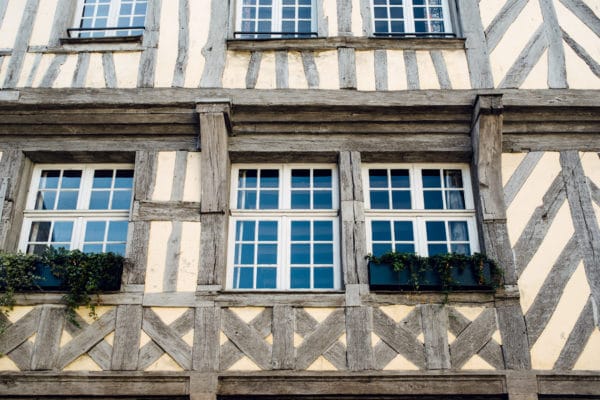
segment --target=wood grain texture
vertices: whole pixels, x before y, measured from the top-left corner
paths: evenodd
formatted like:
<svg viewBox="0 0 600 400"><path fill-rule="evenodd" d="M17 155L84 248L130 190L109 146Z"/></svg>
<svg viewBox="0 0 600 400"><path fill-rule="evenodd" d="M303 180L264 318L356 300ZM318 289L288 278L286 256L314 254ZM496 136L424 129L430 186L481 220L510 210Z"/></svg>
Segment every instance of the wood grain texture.
<svg viewBox="0 0 600 400"><path fill-rule="evenodd" d="M530 348L527 336L527 327L525 323L519 302L500 302L496 304L496 311L498 319L498 325L502 340L502 349L504 357L506 369L517 370L527 370L531 368L531 362L529 348Z"/></svg>
<svg viewBox="0 0 600 400"><path fill-rule="evenodd" d="M348 368L352 371L372 370L374 366L373 351L370 334L373 328L372 308L368 307L346 307L346 331L347 353Z"/></svg>
<svg viewBox="0 0 600 400"><path fill-rule="evenodd" d="M196 307L196 312L194 328L193 366L193 371L210 372L219 370L219 336L221 329L220 308L212 306Z"/></svg>
<svg viewBox="0 0 600 400"><path fill-rule="evenodd" d="M114 60L113 53L109 52L102 53L102 63L104 71L104 76L105 84L107 88L117 88L118 84Z"/></svg>
<svg viewBox="0 0 600 400"><path fill-rule="evenodd" d="M259 73L262 59L262 52L258 51L252 51L249 62L245 80L246 84L246 89L254 89L256 85L258 78Z"/></svg>
<svg viewBox="0 0 600 400"><path fill-rule="evenodd" d="M555 8L553 2L548 0L541 0L540 3L544 24L544 31L548 46L548 87L553 89L560 88L568 88L566 68L565 57L562 34Z"/></svg>
<svg viewBox="0 0 600 400"><path fill-rule="evenodd" d="M508 0L496 15L485 31L485 36L487 44L487 49L489 53L493 52L501 40L508 29L514 22L528 2L527 0Z"/></svg>
<svg viewBox="0 0 600 400"><path fill-rule="evenodd" d="M133 205L133 209L131 215L133 220L138 221L170 221L193 222L200 222L201 217L200 210L200 203L194 202L169 201L167 202L141 201L135 201Z"/></svg>
<svg viewBox="0 0 600 400"><path fill-rule="evenodd" d="M438 305L420 305L421 312L425 345L425 353L427 369L449 369L451 365L451 359L449 350L447 333L448 329L448 317L446 307Z"/></svg>
<svg viewBox="0 0 600 400"><path fill-rule="evenodd" d="M548 44L544 34L543 26L540 26L536 32L532 36L526 45L524 49L519 55L498 86L501 88L519 88L523 83L545 51L548 47Z"/></svg>
<svg viewBox="0 0 600 400"><path fill-rule="evenodd" d="M585 349L590 337L596 328L594 321L594 313L592 299L590 298L581 312L560 354L553 367L556 370L573 370L579 358Z"/></svg>
<svg viewBox="0 0 600 400"><path fill-rule="evenodd" d="M3 89L13 88L17 86L23 67L28 46L33 30L35 18L36 17L39 5L39 0L28 0L25 4L17 34L12 49L12 53L7 68L5 78L3 85Z"/></svg>
<svg viewBox="0 0 600 400"><path fill-rule="evenodd" d="M221 325L223 333L248 357L254 361L260 368L266 370L271 369L272 349L256 331L252 329L241 320L231 311L224 308L221 312Z"/></svg>
<svg viewBox="0 0 600 400"><path fill-rule="evenodd" d="M225 32L228 32L228 25L230 13L229 2L220 0L211 0L210 22L208 38L205 45L202 50L202 54L205 58L205 66L201 76L200 87L205 88L216 88L222 86L222 77L225 66L226 54L227 51L226 42L223 38Z"/></svg>
<svg viewBox="0 0 600 400"><path fill-rule="evenodd" d="M71 87L76 88L81 88L85 87L89 66L91 54L89 53L80 53L77 57L77 62L71 84Z"/></svg>
<svg viewBox="0 0 600 400"><path fill-rule="evenodd" d="M59 353L60 342L65 318L64 311L64 307L58 306L44 305L41 310L40 321L36 336L31 362L31 370L50 370L54 368L57 357Z"/></svg>
<svg viewBox="0 0 600 400"><path fill-rule="evenodd" d="M42 313L42 308L38 307L28 313L17 322L9 325L0 337L0 354L6 354L24 342L36 332L39 324L40 317Z"/></svg>
<svg viewBox="0 0 600 400"><path fill-rule="evenodd" d="M343 308L334 311L311 333L304 337L304 341L296 350L296 369L303 370L307 368L321 355L328 349L337 342L340 337L345 331L345 317Z"/></svg>
<svg viewBox="0 0 600 400"><path fill-rule="evenodd" d="M516 170L512 174L504 187L504 196L506 207L510 206L515 197L523 186L527 179L534 169L543 155L543 152L528 152L520 163Z"/></svg>
<svg viewBox="0 0 600 400"><path fill-rule="evenodd" d="M295 356L294 339L294 311L292 307L288 306L273 306L273 313L272 332L273 336L272 359L272 369L294 369Z"/></svg>
<svg viewBox="0 0 600 400"><path fill-rule="evenodd" d="M142 328L147 335L154 341L170 356L184 369L189 370L192 368L192 350L189 345L176 335L170 327L166 326L154 311L149 308L145 308L143 314L143 319Z"/></svg>
<svg viewBox="0 0 600 400"><path fill-rule="evenodd" d="M478 353L490 340L497 328L495 310L490 307L482 312L480 316L461 332L456 339L450 346L451 365L454 368L460 369L473 355Z"/></svg>
<svg viewBox="0 0 600 400"><path fill-rule="evenodd" d="M373 309L373 331L377 336L394 350L420 369L425 369L425 349L422 343L416 339L416 335L404 327L400 324L398 324L381 311L377 309Z"/></svg>
<svg viewBox="0 0 600 400"><path fill-rule="evenodd" d="M179 0L178 7L178 21L179 25L178 34L178 46L177 57L173 73L172 87L183 87L185 81L186 71L189 55L190 30L189 17L190 17L189 0Z"/></svg>
<svg viewBox="0 0 600 400"><path fill-rule="evenodd" d="M132 371L137 370L139 353L143 311L141 305L122 305L117 307L115 334L111 365L111 370L127 370Z"/></svg>
<svg viewBox="0 0 600 400"><path fill-rule="evenodd" d="M356 68L356 62L355 49L351 48L338 48L338 61L339 81L339 85L340 89L356 89L357 85Z"/></svg>
<svg viewBox="0 0 600 400"><path fill-rule="evenodd" d="M148 0L147 4L144 35L143 42L144 49L141 55L139 64L137 82L137 87L153 88L154 86L158 48L160 21L160 17L162 6L162 0Z"/></svg>
<svg viewBox="0 0 600 400"><path fill-rule="evenodd" d="M456 0L459 18L463 31L464 36L466 37L470 44L466 50L471 86L474 89L493 88L494 86L486 41L480 15L479 3L475 0Z"/></svg>

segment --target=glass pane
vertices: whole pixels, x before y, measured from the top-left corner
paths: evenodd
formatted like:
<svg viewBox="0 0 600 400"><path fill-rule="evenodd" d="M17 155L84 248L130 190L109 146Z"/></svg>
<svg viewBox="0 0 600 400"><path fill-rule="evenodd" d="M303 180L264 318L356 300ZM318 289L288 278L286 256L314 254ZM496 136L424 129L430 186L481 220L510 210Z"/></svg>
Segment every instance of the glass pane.
<svg viewBox="0 0 600 400"><path fill-rule="evenodd" d="M429 244L428 247L428 255L431 256L439 254L444 254L448 253L447 245L445 244Z"/></svg>
<svg viewBox="0 0 600 400"><path fill-rule="evenodd" d="M108 244L107 243L105 252L110 252L124 256L126 251L126 245L123 243L111 243L113 244Z"/></svg>
<svg viewBox="0 0 600 400"><path fill-rule="evenodd" d="M283 7L282 12L282 18L287 19L293 19L295 16L295 9L292 7Z"/></svg>
<svg viewBox="0 0 600 400"><path fill-rule="evenodd" d="M109 241L118 241L123 242L127 240L128 221L109 221L109 227L107 239Z"/></svg>
<svg viewBox="0 0 600 400"><path fill-rule="evenodd" d="M291 196L291 209L310 209L310 191L303 191L293 190Z"/></svg>
<svg viewBox="0 0 600 400"><path fill-rule="evenodd" d="M291 241L310 241L310 221L291 221Z"/></svg>
<svg viewBox="0 0 600 400"><path fill-rule="evenodd" d="M333 264L333 244L314 244L314 264Z"/></svg>
<svg viewBox="0 0 600 400"><path fill-rule="evenodd" d="M263 188L275 188L279 187L279 170L261 170L260 179L260 186Z"/></svg>
<svg viewBox="0 0 600 400"><path fill-rule="evenodd" d="M332 192L328 191L318 190L313 193L313 209L333 209L332 202Z"/></svg>
<svg viewBox="0 0 600 400"><path fill-rule="evenodd" d="M392 201L393 209L412 209L411 202L411 198L410 191L392 191Z"/></svg>
<svg viewBox="0 0 600 400"><path fill-rule="evenodd" d="M291 268L291 278L290 287L293 289L306 289L310 288L310 268L299 268Z"/></svg>
<svg viewBox="0 0 600 400"><path fill-rule="evenodd" d="M391 230L391 226L389 221L372 221L371 225L372 229L372 241L391 241L392 237Z"/></svg>
<svg viewBox="0 0 600 400"><path fill-rule="evenodd" d="M416 21L415 24L415 32L420 33L424 33L428 32L428 26L427 22L421 21Z"/></svg>
<svg viewBox="0 0 600 400"><path fill-rule="evenodd" d="M370 191L370 201L371 209L390 209L389 200L389 193L386 191Z"/></svg>
<svg viewBox="0 0 600 400"><path fill-rule="evenodd" d="M256 289L276 289L277 270L276 268L257 268L257 280Z"/></svg>
<svg viewBox="0 0 600 400"><path fill-rule="evenodd" d="M314 221L314 241L333 241L333 223L330 221Z"/></svg>
<svg viewBox="0 0 600 400"><path fill-rule="evenodd" d="M403 8L399 7L393 7L391 8L390 9L390 17L396 19L401 19L404 17L403 14Z"/></svg>
<svg viewBox="0 0 600 400"><path fill-rule="evenodd" d="M108 191L92 191L90 201L89 209L93 210L97 210L101 209L105 210L109 208L109 204L110 192Z"/></svg>
<svg viewBox="0 0 600 400"><path fill-rule="evenodd" d="M464 195L463 191L457 191L451 190L453 191L447 191L446 194L446 199L447 209L465 209L465 204Z"/></svg>
<svg viewBox="0 0 600 400"><path fill-rule="evenodd" d="M330 289L334 287L334 273L333 268L314 268L314 289Z"/></svg>
<svg viewBox="0 0 600 400"><path fill-rule="evenodd" d="M332 188L332 171L328 169L317 169L313 171L314 179L314 187L319 188Z"/></svg>
<svg viewBox="0 0 600 400"><path fill-rule="evenodd" d="M42 221L38 222L32 222L31 229L29 238L29 242L47 242L49 238L51 223L50 221Z"/></svg>
<svg viewBox="0 0 600 400"><path fill-rule="evenodd" d="M245 191L240 191L238 197L238 209L256 209L256 202L257 198L255 190L247 190Z"/></svg>
<svg viewBox="0 0 600 400"><path fill-rule="evenodd" d="M291 264L300 265L306 265L310 264L310 244L300 244L294 243L296 244L291 244Z"/></svg>
<svg viewBox="0 0 600 400"><path fill-rule="evenodd" d="M249 289L253 288L253 268L249 268L246 267L242 268L238 268L239 279L238 286L235 288L245 289Z"/></svg>
<svg viewBox="0 0 600 400"><path fill-rule="evenodd" d="M29 245L27 248L27 253L29 254L44 255L42 254L46 251L47 247L46 245Z"/></svg>
<svg viewBox="0 0 600 400"><path fill-rule="evenodd" d="M394 232L396 241L413 241L414 239L413 230L413 226L411 221L394 221Z"/></svg>
<svg viewBox="0 0 600 400"><path fill-rule="evenodd" d="M85 242L104 242L104 237L106 225L106 221L89 221L86 223Z"/></svg>
<svg viewBox="0 0 600 400"><path fill-rule="evenodd" d="M52 235L51 242L70 242L72 236L73 222L69 221L58 221L54 223Z"/></svg>
<svg viewBox="0 0 600 400"><path fill-rule="evenodd" d="M399 170L391 170L391 184L393 188L409 188L410 184L409 171L405 169Z"/></svg>
<svg viewBox="0 0 600 400"><path fill-rule="evenodd" d="M298 17L301 19L310 19L311 17L311 9L308 7L302 7L298 9Z"/></svg>
<svg viewBox="0 0 600 400"><path fill-rule="evenodd" d="M132 4L122 4L121 7L120 11L120 15L131 15L132 13Z"/></svg>
<svg viewBox="0 0 600 400"><path fill-rule="evenodd" d="M240 264L250 265L254 264L254 244L242 244L241 247L241 257Z"/></svg>
<svg viewBox="0 0 600 400"><path fill-rule="evenodd" d="M426 221L427 241L446 241L446 236L445 223L442 221Z"/></svg>
<svg viewBox="0 0 600 400"><path fill-rule="evenodd" d="M259 198L260 209L275 209L279 208L278 199L279 199L278 195L278 191L272 190L264 190L260 192L260 200Z"/></svg>
<svg viewBox="0 0 600 400"><path fill-rule="evenodd" d="M466 221L450 221L449 224L450 235L451 241L469 241L468 228Z"/></svg>
<svg viewBox="0 0 600 400"><path fill-rule="evenodd" d="M383 19L388 18L388 11L387 7L375 7L374 11L374 15L376 19Z"/></svg>
<svg viewBox="0 0 600 400"><path fill-rule="evenodd" d="M259 221L259 226L258 241L277 241L278 232L277 231L277 221Z"/></svg>
<svg viewBox="0 0 600 400"><path fill-rule="evenodd" d="M103 245L101 244L85 244L83 247L83 252L86 253L102 253L103 251Z"/></svg>
<svg viewBox="0 0 600 400"><path fill-rule="evenodd" d="M77 205L78 191L62 191L59 193L59 197L57 205L57 210L72 210L76 209Z"/></svg>
<svg viewBox="0 0 600 400"><path fill-rule="evenodd" d="M392 21L391 24L391 32L394 33L404 33L405 31L404 22L394 21Z"/></svg>
<svg viewBox="0 0 600 400"><path fill-rule="evenodd" d="M436 188L441 187L440 171L436 169L423 169L422 172L422 180L424 188Z"/></svg>
<svg viewBox="0 0 600 400"><path fill-rule="evenodd" d="M369 169L369 188L388 188L387 170L383 169Z"/></svg>
<svg viewBox="0 0 600 400"><path fill-rule="evenodd" d="M424 199L424 203L425 209L443 209L442 191L423 191Z"/></svg>
<svg viewBox="0 0 600 400"><path fill-rule="evenodd" d="M273 265L277 264L277 244L258 244L257 259L257 264L269 264Z"/></svg>
<svg viewBox="0 0 600 400"><path fill-rule="evenodd" d="M236 227L237 231L236 238L237 241L243 240L244 241L253 241L255 236L255 221L238 221Z"/></svg>
<svg viewBox="0 0 600 400"><path fill-rule="evenodd" d="M425 9L424 7L414 7L414 18L421 19L426 18L426 14Z"/></svg>
<svg viewBox="0 0 600 400"><path fill-rule="evenodd" d="M54 209L54 207L56 196L56 191L44 191L42 192L38 192L35 209L40 210L50 210Z"/></svg>
<svg viewBox="0 0 600 400"><path fill-rule="evenodd" d="M376 21L375 24L375 32L380 33L387 33L389 30L387 21Z"/></svg>
<svg viewBox="0 0 600 400"><path fill-rule="evenodd" d="M389 243L384 243L386 244L380 243L374 243L373 246L373 254L376 256L380 256L392 250L391 244Z"/></svg>
<svg viewBox="0 0 600 400"><path fill-rule="evenodd" d="M132 188L133 186L133 181L134 171L132 170L117 170L115 182L115 188Z"/></svg>
<svg viewBox="0 0 600 400"><path fill-rule="evenodd" d="M470 247L468 244L451 244L451 252L467 255L469 255L471 254Z"/></svg>
<svg viewBox="0 0 600 400"><path fill-rule="evenodd" d="M410 253L414 253L414 245L412 244L407 244L399 243L395 245L395 251L397 252Z"/></svg>
<svg viewBox="0 0 600 400"><path fill-rule="evenodd" d="M255 188L257 184L257 170L240 170L239 172L238 187L241 188Z"/></svg>
<svg viewBox="0 0 600 400"><path fill-rule="evenodd" d="M463 188L462 171L460 170L444 170L444 175L445 187L450 188Z"/></svg>
<svg viewBox="0 0 600 400"><path fill-rule="evenodd" d="M113 192L112 206L111 209L116 210L125 210L130 209L132 192L129 190L122 190Z"/></svg>
<svg viewBox="0 0 600 400"><path fill-rule="evenodd" d="M64 171L63 178L61 186L62 188L77 189L80 187L81 176L82 172L81 171L77 171L67 170L68 171Z"/></svg>
<svg viewBox="0 0 600 400"><path fill-rule="evenodd" d="M431 7L433 8L429 8L429 10L430 18L437 19L439 19L443 17L442 10L442 8L438 7Z"/></svg>
<svg viewBox="0 0 600 400"><path fill-rule="evenodd" d="M292 174L291 181L292 188L310 188L310 170L306 169L296 169L292 170Z"/></svg>
<svg viewBox="0 0 600 400"><path fill-rule="evenodd" d="M95 170L94 173L93 184L93 188L111 188L113 174L113 170Z"/></svg>

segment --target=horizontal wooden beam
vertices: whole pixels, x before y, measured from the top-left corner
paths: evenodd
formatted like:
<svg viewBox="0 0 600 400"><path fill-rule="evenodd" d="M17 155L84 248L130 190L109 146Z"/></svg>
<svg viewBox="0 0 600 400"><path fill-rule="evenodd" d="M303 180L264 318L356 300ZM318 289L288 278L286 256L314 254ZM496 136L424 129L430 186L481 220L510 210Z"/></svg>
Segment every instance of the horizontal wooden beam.
<svg viewBox="0 0 600 400"><path fill-rule="evenodd" d="M596 373L592 372L588 374L583 373L563 374L565 375L557 374L538 375L537 380L540 395L553 395L596 396L600 393L600 376Z"/></svg>

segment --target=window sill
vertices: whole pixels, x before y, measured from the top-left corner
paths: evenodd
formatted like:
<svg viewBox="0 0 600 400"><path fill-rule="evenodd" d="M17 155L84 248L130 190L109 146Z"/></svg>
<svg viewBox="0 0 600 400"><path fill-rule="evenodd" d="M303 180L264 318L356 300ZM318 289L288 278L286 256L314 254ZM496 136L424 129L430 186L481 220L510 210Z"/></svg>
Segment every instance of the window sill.
<svg viewBox="0 0 600 400"><path fill-rule="evenodd" d="M228 50L246 51L270 51L285 50L289 51L320 50L328 50L347 47L363 50L392 49L407 50L450 50L465 49L465 38L400 38L378 37L349 37L339 36L337 37L305 38L301 39L227 39L227 46Z"/></svg>
<svg viewBox="0 0 600 400"><path fill-rule="evenodd" d="M112 51L143 51L144 47L142 41L143 36L139 35L137 36L115 37L89 38L61 38L59 46L52 47L44 46L30 46L27 52L34 53L52 53L56 54L65 53L93 52Z"/></svg>

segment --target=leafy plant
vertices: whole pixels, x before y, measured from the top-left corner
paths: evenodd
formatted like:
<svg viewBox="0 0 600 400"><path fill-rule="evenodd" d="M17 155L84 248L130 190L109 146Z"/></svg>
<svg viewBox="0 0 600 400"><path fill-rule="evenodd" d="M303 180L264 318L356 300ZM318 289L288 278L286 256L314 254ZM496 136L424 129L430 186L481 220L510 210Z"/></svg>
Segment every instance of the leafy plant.
<svg viewBox="0 0 600 400"><path fill-rule="evenodd" d="M36 263L39 261L37 256L24 254L20 252L15 254L0 252L0 306L5 316L8 316L9 311L15 306L14 294L18 292L30 290L36 287L36 280L40 279L36 274ZM4 324L0 320L0 334L4 329Z"/></svg>

